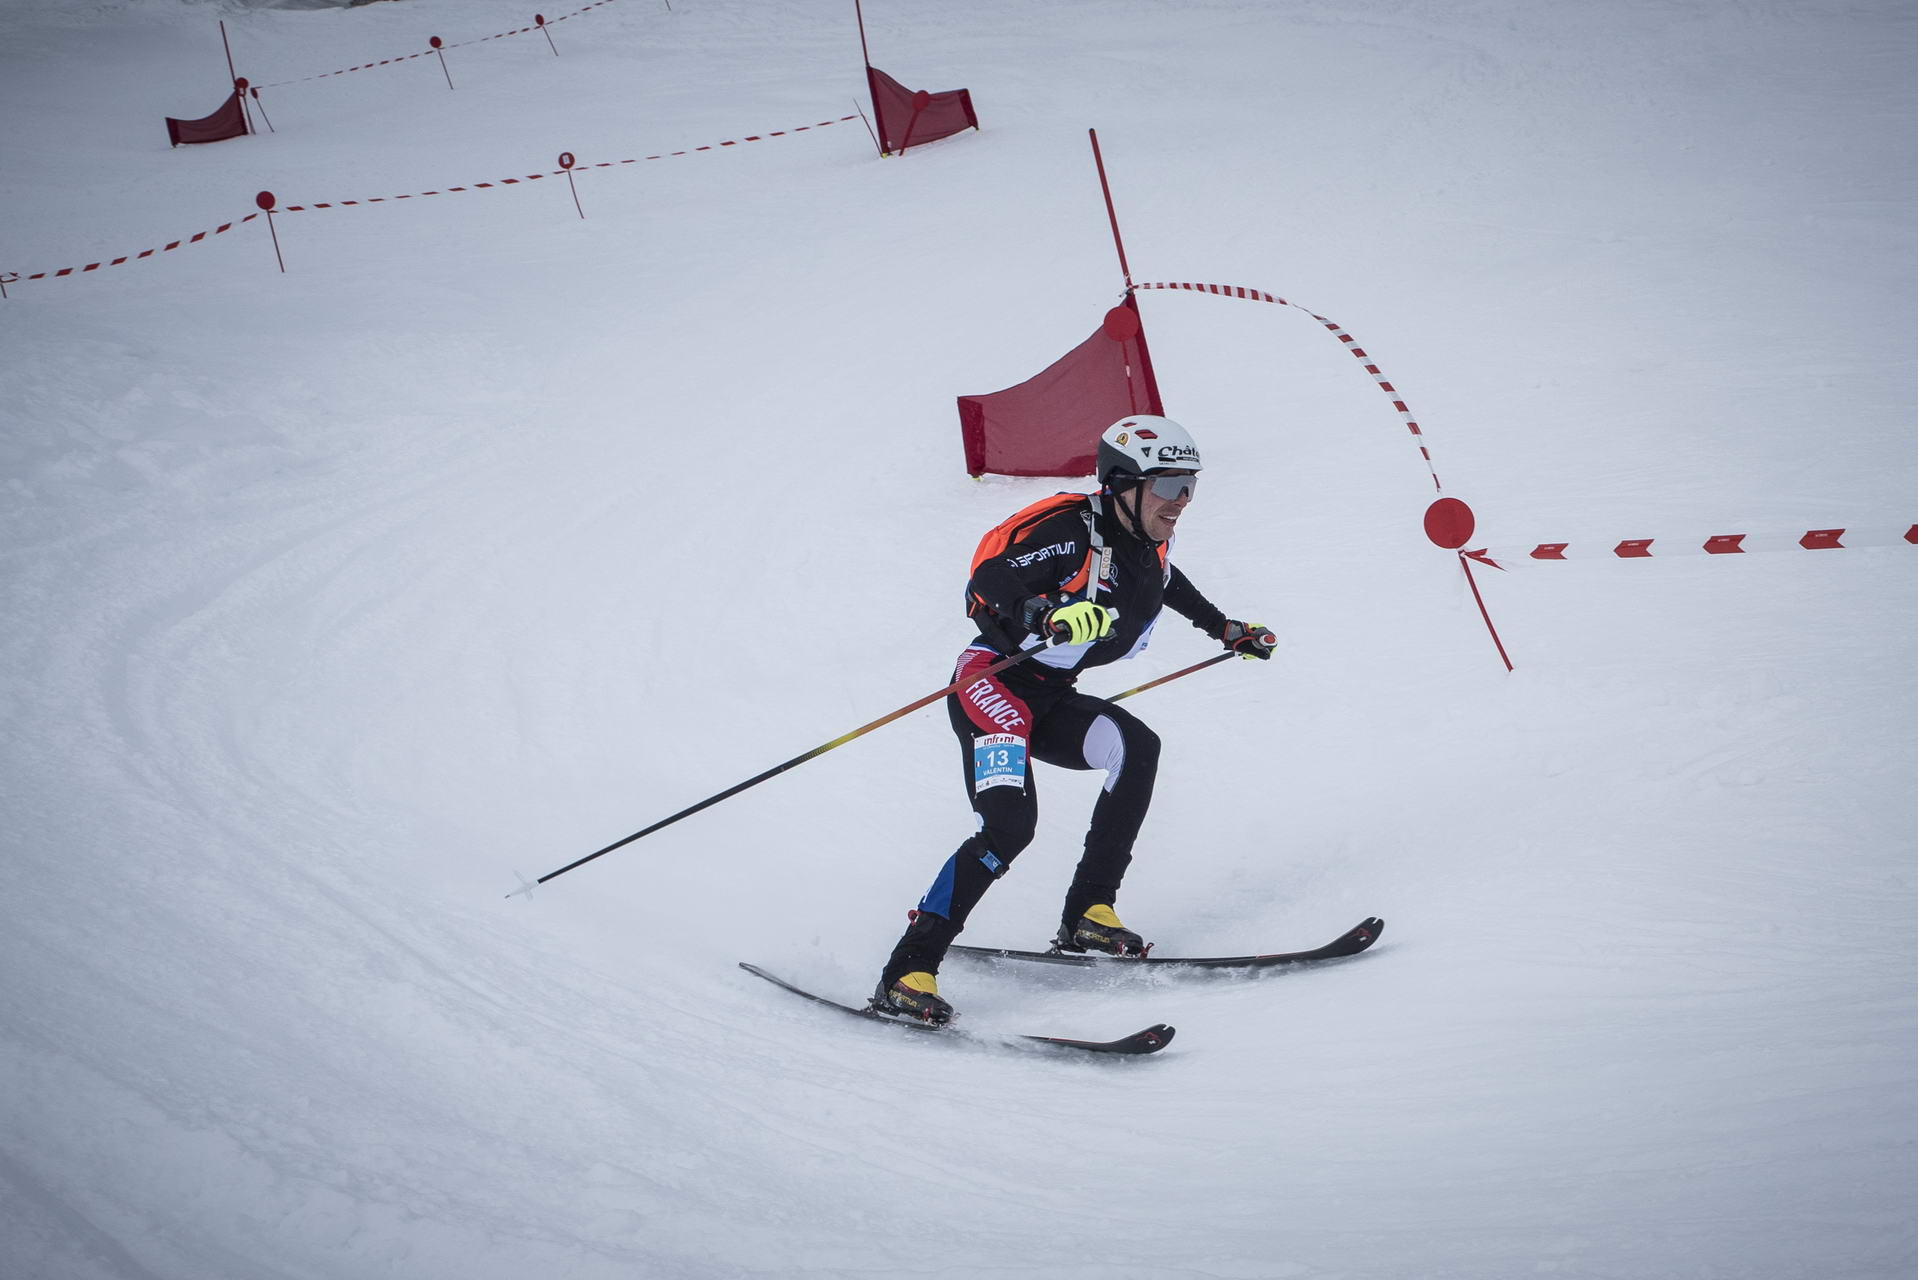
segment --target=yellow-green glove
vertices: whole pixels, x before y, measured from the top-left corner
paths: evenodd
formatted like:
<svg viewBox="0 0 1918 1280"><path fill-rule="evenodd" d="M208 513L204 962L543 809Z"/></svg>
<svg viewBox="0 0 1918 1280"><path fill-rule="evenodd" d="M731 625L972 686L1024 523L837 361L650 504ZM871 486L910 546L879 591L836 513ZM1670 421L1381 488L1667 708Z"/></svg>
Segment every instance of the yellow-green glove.
<svg viewBox="0 0 1918 1280"><path fill-rule="evenodd" d="M1062 635L1065 642L1071 644L1086 644L1109 636L1112 632L1112 621L1108 610L1090 601L1079 601L1052 609L1043 616L1044 634Z"/></svg>

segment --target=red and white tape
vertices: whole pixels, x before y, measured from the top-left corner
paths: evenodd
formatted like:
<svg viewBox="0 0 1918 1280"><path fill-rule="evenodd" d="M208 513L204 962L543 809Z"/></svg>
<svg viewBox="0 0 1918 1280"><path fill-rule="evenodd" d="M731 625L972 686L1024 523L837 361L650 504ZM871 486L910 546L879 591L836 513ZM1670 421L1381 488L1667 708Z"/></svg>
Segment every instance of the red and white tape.
<svg viewBox="0 0 1918 1280"><path fill-rule="evenodd" d="M402 55L323 73L276 82L258 87L277 87L339 76L363 70L379 68L429 56L445 49L460 48L537 31L544 25L549 26L614 2L614 0L596 0L580 9L548 20L539 15L533 25L463 41L441 45L437 50L433 48L406 55Z"/></svg>
<svg viewBox="0 0 1918 1280"><path fill-rule="evenodd" d="M1187 283L1152 283L1135 285L1139 289L1161 289L1200 292L1291 307L1308 315L1334 335L1360 363L1391 401L1395 410L1413 438L1434 482L1435 492L1443 491L1425 436L1398 390L1383 374L1372 358L1342 326L1326 317L1288 300L1264 291L1236 286Z"/></svg>
<svg viewBox="0 0 1918 1280"><path fill-rule="evenodd" d="M1668 558L1672 556L1746 554L1796 549L1815 550L1891 546L1902 544L1918 545L1918 524L1913 524L1900 533L1890 526L1829 528L1777 534L1721 534L1675 538L1637 538L1612 541L1540 542L1527 549L1505 550L1487 548L1463 553L1473 559L1499 567L1526 560L1557 562L1579 560Z"/></svg>
<svg viewBox="0 0 1918 1280"><path fill-rule="evenodd" d="M209 230L171 242L161 247L81 265L23 275L10 272L0 275L0 285L78 275L143 259L190 244L195 244L262 216L256 212ZM300 212L402 200L516 185L562 174L568 170L561 169L547 172L416 193L353 200L318 202L275 208L278 213ZM608 168L648 161L719 151L749 143L815 130L859 118L855 114L801 126L629 160L603 162L575 167L574 172L589 168Z"/></svg>
<svg viewBox="0 0 1918 1280"><path fill-rule="evenodd" d="M1578 555L1571 541L1536 543L1527 551L1497 551L1486 548L1466 550L1477 522L1469 506L1457 498L1442 495L1429 506L1424 517L1425 533L1436 546L1455 553L1481 617L1508 672L1514 665L1491 618L1471 567L1473 562L1501 570L1527 559L1542 561L1606 558L1641 559L1681 554L1733 554L1795 547L1811 550L1904 543L1918 545L1918 523L1894 539L1889 528L1875 531L1838 528L1806 530L1788 539L1744 534L1715 534L1687 540L1640 538L1578 544ZM1416 443L1438 492L1444 493L1425 436L1399 392L1355 339L1333 320L1271 293L1246 287L1188 283L1152 283L1133 287L1198 292L1288 306L1306 313L1340 340L1388 397Z"/></svg>
<svg viewBox="0 0 1918 1280"><path fill-rule="evenodd" d="M68 267L29 274L23 276L9 275L8 282L15 280L40 280L88 273L104 267L121 265L131 261L141 260L191 244L196 244L210 237L227 232L234 227L253 220L261 215L256 212L214 228L172 241L158 248L101 260L77 267Z"/></svg>
<svg viewBox="0 0 1918 1280"><path fill-rule="evenodd" d="M1412 437L1434 483L1435 492L1443 495L1443 488L1424 434L1398 389L1386 377L1373 359L1342 326L1329 318L1269 292L1239 286L1187 283L1152 283L1133 287L1189 291L1275 304L1302 311L1334 335L1359 362L1389 400ZM1492 621L1471 569L1471 560L1480 556L1462 549L1474 530L1474 518L1468 505L1458 499L1441 495L1429 507L1425 517L1426 532L1436 545L1454 552L1488 632L1508 672L1514 666ZM1482 562L1499 568L1496 562L1487 559Z"/></svg>
<svg viewBox="0 0 1918 1280"><path fill-rule="evenodd" d="M360 205L503 187L565 174L566 168L515 178L505 178L436 190L385 197L371 197L358 200L331 201L280 207L276 212L298 212ZM741 145L825 127L858 118L855 114L813 124L675 151L631 159L573 166L570 171L576 173L592 168L608 168L720 150Z"/></svg>

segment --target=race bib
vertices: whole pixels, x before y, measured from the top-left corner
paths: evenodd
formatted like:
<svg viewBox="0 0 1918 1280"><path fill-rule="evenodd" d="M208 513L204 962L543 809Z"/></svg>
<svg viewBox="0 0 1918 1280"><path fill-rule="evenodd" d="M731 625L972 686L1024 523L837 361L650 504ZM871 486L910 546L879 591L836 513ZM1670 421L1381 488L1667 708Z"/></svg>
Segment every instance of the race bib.
<svg viewBox="0 0 1918 1280"><path fill-rule="evenodd" d="M1023 737L1013 734L993 734L976 737L973 744L973 762L975 794L999 785L1024 787L1027 765L1027 744Z"/></svg>

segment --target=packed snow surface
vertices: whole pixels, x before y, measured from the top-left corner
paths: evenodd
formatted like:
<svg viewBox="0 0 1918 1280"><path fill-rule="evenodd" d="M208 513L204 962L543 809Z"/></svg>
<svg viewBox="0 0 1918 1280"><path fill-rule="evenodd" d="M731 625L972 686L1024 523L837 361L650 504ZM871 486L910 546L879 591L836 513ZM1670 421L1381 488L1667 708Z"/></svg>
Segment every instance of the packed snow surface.
<svg viewBox="0 0 1918 1280"><path fill-rule="evenodd" d="M154 0L11 3L0 61L4 398L0 400L0 841L0 1274L21 1280L610 1280L615 1277L1905 1277L1918 1270L1918 937L1914 925L1918 448L1909 405L1918 337L1918 24L1906 0L868 2L872 62L915 89L970 88L984 129L881 160L855 110L864 88L851 5L824 0L618 0L529 32L523 0L421 0L328 10ZM1172 954L1311 947L1378 913L1385 939L1355 961L1252 979L946 965L941 986L974 1028L1107 1038L1167 1020L1179 1038L1157 1057L1119 1063L946 1045L809 1006L738 970L744 959L846 1000L864 996L908 909L971 824L943 712L928 708L510 901L508 890L940 687L969 633L958 595L979 532L1064 481L966 477L952 398L1018 383L1087 336L1123 290L1085 131L1098 128L1135 281L1244 285L1298 306L1150 290L1138 296L1168 408L1204 445L1205 486L1182 524L1176 560L1225 611L1278 630L1276 661L1222 664L1128 702L1166 741L1157 797L1120 910ZM1098 777L1045 771L1041 835L974 916L967 941L1029 947L1049 937ZM1478 512L1479 585L1517 670L1502 667L1456 559L1421 533L1434 481L1390 399L1304 307L1342 325L1412 408L1445 489ZM219 20L274 132L169 151L161 117L205 115L227 92ZM1084 679L1109 694L1208 656L1209 640L1169 618L1142 659ZM1751 553L1661 555L1739 532ZM1842 527L1843 549L1798 549L1804 531ZM1650 536L1652 559L1604 553Z"/></svg>

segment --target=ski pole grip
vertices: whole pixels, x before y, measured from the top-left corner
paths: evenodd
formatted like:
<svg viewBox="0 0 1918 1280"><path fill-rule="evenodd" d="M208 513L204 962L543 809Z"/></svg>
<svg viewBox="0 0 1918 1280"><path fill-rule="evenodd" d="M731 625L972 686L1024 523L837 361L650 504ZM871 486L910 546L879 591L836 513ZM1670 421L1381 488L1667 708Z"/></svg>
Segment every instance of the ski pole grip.
<svg viewBox="0 0 1918 1280"><path fill-rule="evenodd" d="M1060 643L1069 635L1070 629L1068 625L1062 622L1053 622L1049 628L1051 635L1048 645ZM1116 623L1120 616L1120 612L1116 608L1106 607L1104 609L1110 623Z"/></svg>

